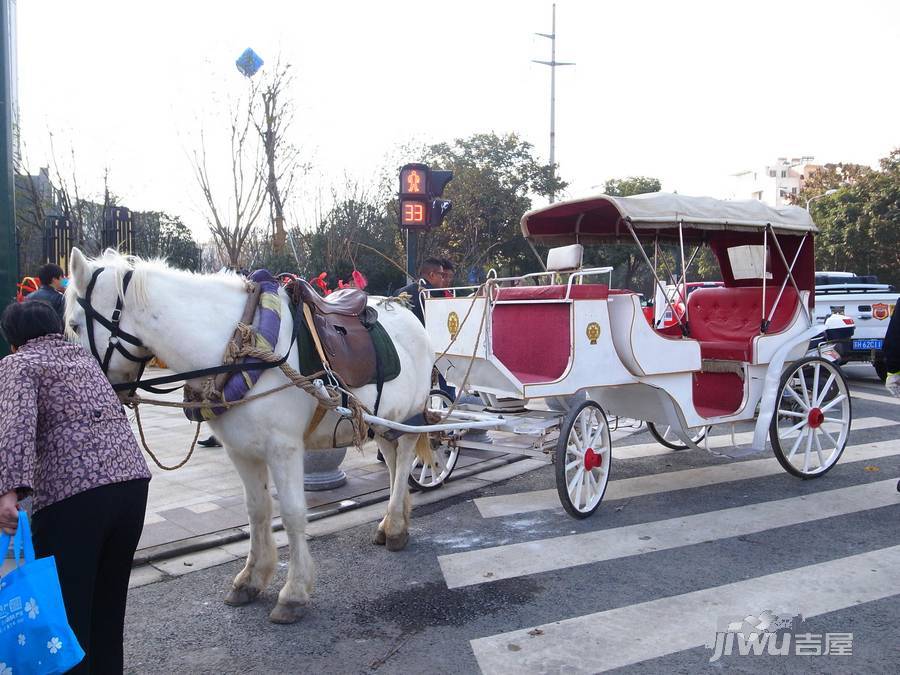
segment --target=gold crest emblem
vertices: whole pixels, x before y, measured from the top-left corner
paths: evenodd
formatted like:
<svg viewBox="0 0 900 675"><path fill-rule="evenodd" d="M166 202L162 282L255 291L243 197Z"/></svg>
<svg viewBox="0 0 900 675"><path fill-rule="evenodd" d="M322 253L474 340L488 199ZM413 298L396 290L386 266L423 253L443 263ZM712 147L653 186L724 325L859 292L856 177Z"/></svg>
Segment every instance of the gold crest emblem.
<svg viewBox="0 0 900 675"><path fill-rule="evenodd" d="M872 305L872 313L874 318L880 320L888 319L892 312L891 306L885 303L876 303Z"/></svg>
<svg viewBox="0 0 900 675"><path fill-rule="evenodd" d="M448 330L452 339L455 339L459 331L460 325L459 317L456 312L452 311L448 314L447 324Z"/></svg>
<svg viewBox="0 0 900 675"><path fill-rule="evenodd" d="M586 330L586 334L589 340L591 345L596 345L599 337L601 333L600 325L596 322L592 322L587 325Z"/></svg>

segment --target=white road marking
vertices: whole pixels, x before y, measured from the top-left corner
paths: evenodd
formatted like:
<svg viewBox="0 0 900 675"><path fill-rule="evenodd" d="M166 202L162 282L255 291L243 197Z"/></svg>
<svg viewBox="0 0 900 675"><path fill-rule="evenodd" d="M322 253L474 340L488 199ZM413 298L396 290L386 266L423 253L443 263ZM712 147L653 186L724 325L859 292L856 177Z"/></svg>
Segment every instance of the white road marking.
<svg viewBox="0 0 900 675"><path fill-rule="evenodd" d="M811 617L900 594L900 545L747 580L564 620L533 628L528 628L472 640L471 646L484 675L502 674L563 672L570 673L594 673L633 664L710 643L715 639L717 617L739 618L768 609L798 608L804 617Z"/></svg>
<svg viewBox="0 0 900 675"><path fill-rule="evenodd" d="M887 394L879 394L871 393L857 389L851 389L851 398L854 398L895 405L900 404L900 399L894 397Z"/></svg>
<svg viewBox="0 0 900 675"><path fill-rule="evenodd" d="M762 459L730 463L695 469L610 481L603 500L621 499L667 491L692 488L710 484L734 481L754 477L776 474L784 471L771 454ZM474 502L483 518L497 517L550 509L561 508L557 491L552 489L513 494L476 498ZM885 445L884 454L877 454L878 450L872 447L879 444L866 443L857 445L848 445L840 461L847 462L900 454L900 446ZM613 472L616 459L680 452L667 449L655 442L617 449L613 446ZM849 438L853 438L853 431L895 425L899 422L877 417L854 420ZM710 447L724 447L731 444L730 434L726 436L715 436L710 438ZM752 441L752 431L735 435L738 443Z"/></svg>
<svg viewBox="0 0 900 675"><path fill-rule="evenodd" d="M537 540L439 556L438 560L448 587L455 588L479 584L696 544L834 517L899 504L895 478L887 480L779 500L751 504L692 515L592 532Z"/></svg>

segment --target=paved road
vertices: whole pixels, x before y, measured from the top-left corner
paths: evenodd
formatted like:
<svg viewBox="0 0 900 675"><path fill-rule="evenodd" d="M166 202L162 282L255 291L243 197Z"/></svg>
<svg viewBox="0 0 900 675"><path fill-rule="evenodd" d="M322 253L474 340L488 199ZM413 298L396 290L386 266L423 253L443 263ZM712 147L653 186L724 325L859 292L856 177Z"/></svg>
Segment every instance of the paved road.
<svg viewBox="0 0 900 675"><path fill-rule="evenodd" d="M900 405L887 398L867 370L851 369L854 398L854 430L841 463L823 479L802 482L784 473L770 455L737 462L697 452L662 453L646 434L635 435L614 449L613 479L605 502L592 518L574 522L545 494L554 487L549 466L476 492L415 510L410 547L398 555L370 545L371 525L356 526L309 542L318 566L317 588L307 617L292 627L274 626L265 620L278 588L274 585L256 605L235 610L220 602L240 563L233 562L134 589L130 597L126 644L129 671L144 673L299 673L578 673L622 669L625 673L720 672L723 667L740 672L895 672L900 653L900 497L895 488L900 471ZM790 651L824 649L827 633L830 655L739 655L739 647L710 664L717 631L765 611L804 617L795 621Z"/></svg>

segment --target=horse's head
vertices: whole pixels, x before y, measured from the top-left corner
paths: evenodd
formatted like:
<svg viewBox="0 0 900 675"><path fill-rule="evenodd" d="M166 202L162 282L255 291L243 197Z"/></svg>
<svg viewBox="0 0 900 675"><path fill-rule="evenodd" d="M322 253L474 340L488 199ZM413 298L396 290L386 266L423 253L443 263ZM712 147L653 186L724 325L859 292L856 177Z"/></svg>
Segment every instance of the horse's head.
<svg viewBox="0 0 900 675"><path fill-rule="evenodd" d="M137 334L136 322L142 303L136 296L140 295L138 287L128 292L134 270L134 260L108 249L100 258L89 259L76 247L71 250L69 283L66 293L65 327L67 335L89 350L98 361L112 383L130 382L138 378L145 364L152 356Z"/></svg>

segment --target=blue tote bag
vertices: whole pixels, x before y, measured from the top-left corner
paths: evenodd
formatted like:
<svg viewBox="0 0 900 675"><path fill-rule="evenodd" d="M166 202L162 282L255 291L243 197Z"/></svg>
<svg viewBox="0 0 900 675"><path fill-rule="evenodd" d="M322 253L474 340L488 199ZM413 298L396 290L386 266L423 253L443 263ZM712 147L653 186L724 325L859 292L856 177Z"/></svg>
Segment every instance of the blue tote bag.
<svg viewBox="0 0 900 675"><path fill-rule="evenodd" d="M20 510L18 525L13 544L16 567L0 580L0 675L52 674L63 673L77 665L84 658L84 653L68 623L54 559L53 557L35 558L27 514ZM0 532L0 560L9 548L10 536ZM24 562L20 562L20 553L24 548Z"/></svg>

